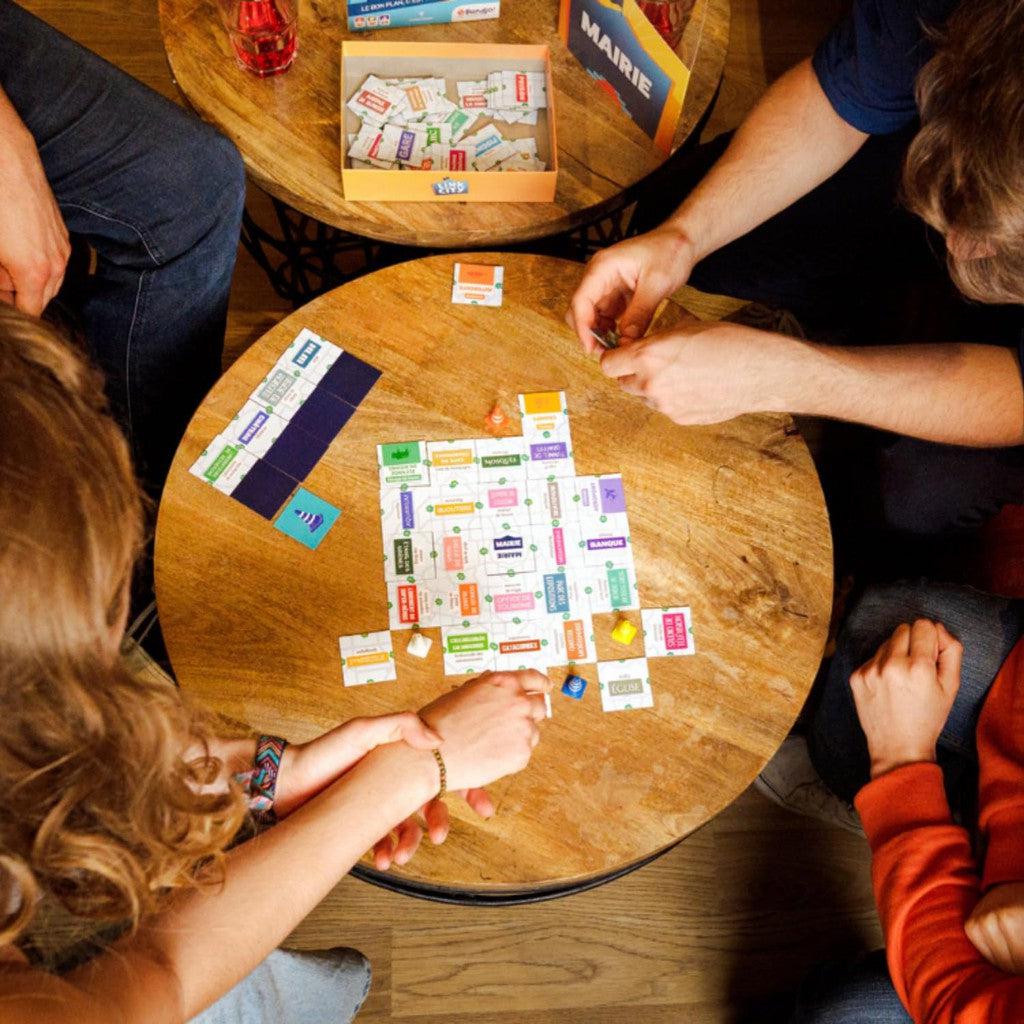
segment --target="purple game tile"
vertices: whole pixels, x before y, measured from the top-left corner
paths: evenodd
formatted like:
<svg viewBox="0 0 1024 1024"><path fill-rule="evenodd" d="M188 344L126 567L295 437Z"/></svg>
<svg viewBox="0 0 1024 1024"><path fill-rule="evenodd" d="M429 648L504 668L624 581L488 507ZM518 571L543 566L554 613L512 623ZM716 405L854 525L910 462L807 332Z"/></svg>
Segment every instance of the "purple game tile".
<svg viewBox="0 0 1024 1024"><path fill-rule="evenodd" d="M257 461L239 484L235 488L231 496L267 520L272 520L299 483L277 468L261 460Z"/></svg>
<svg viewBox="0 0 1024 1024"><path fill-rule="evenodd" d="M264 461L299 481L304 480L328 448L331 441L313 435L296 425L293 419L263 457Z"/></svg>
<svg viewBox="0 0 1024 1024"><path fill-rule="evenodd" d="M624 489L621 477L602 477L599 481L601 507L603 513L625 513L626 507Z"/></svg>
<svg viewBox="0 0 1024 1024"><path fill-rule="evenodd" d="M330 392L337 397L354 406L358 405L374 385L381 375L381 371L361 361L348 352L343 352L319 383L318 387Z"/></svg>
<svg viewBox="0 0 1024 1024"><path fill-rule="evenodd" d="M329 444L336 436L355 411L353 407L318 385L292 417L290 424Z"/></svg>

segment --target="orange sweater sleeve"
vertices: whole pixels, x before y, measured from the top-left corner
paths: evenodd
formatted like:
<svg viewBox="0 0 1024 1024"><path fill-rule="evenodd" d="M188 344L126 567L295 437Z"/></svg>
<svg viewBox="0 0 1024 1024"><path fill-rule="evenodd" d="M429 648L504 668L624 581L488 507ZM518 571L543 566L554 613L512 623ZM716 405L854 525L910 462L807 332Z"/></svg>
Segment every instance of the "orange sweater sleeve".
<svg viewBox="0 0 1024 1024"><path fill-rule="evenodd" d="M1024 979L998 971L979 955L964 933L964 923L980 897L980 882L966 832L953 824L944 791L941 769L936 764L922 763L903 767L876 779L863 788L855 800L873 853L873 885L886 940L889 970L900 999L917 1024L1017 1024L1024 1019Z"/></svg>
<svg viewBox="0 0 1024 1024"><path fill-rule="evenodd" d="M979 823L986 845L982 884L983 891L1001 883L1024 881L1024 640L1020 640L1013 649L1000 671L987 698L980 718L977 732L980 772L979 807Z"/></svg>

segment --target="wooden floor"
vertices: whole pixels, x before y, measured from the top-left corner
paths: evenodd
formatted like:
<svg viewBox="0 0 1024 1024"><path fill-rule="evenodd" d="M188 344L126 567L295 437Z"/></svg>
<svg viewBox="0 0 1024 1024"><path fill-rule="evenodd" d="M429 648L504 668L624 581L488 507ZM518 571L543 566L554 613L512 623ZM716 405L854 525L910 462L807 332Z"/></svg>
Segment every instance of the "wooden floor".
<svg viewBox="0 0 1024 1024"><path fill-rule="evenodd" d="M371 959L376 975L370 997L358 1020L363 1024L402 1020L425 1024L677 1024L763 1019L771 995L791 988L812 962L880 944L878 926L870 894L867 849L861 839L781 811L750 791L708 826L654 864L598 890L558 901L511 909L481 909L441 906L386 893L351 879L345 880L292 937L296 947L357 946ZM843 5L841 0L733 0L732 40L722 91L707 132L712 135L735 125L770 80L808 53ZM159 39L154 0L23 0L30 9L164 94L176 98ZM228 358L232 358L286 311L252 261L241 252L230 311ZM250 205L258 217L267 205L253 189Z"/></svg>

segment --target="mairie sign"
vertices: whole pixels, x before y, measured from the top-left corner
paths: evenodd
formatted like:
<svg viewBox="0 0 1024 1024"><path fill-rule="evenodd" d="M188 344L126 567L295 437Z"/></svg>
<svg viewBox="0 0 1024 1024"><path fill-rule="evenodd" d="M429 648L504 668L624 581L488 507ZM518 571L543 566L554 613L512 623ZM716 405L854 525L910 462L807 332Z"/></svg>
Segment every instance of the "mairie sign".
<svg viewBox="0 0 1024 1024"><path fill-rule="evenodd" d="M689 69L662 38L633 0L561 0L559 31L568 48L607 95L667 154L670 150L689 80Z"/></svg>

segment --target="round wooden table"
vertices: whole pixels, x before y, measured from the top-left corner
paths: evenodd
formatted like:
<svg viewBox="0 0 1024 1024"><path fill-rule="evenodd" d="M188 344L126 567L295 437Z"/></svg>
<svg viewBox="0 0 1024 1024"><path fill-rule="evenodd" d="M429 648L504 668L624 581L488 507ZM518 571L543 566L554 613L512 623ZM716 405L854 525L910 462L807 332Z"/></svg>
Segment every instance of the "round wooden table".
<svg viewBox="0 0 1024 1024"><path fill-rule="evenodd" d="M271 195L317 220L360 236L398 244L432 248L495 247L556 234L593 221L632 198L664 159L647 136L603 95L557 36L557 0L506 0L498 20L349 34L344 27L344 5L336 0L300 0L298 57L287 74L263 80L237 67L213 0L159 0L161 27L170 66L179 88L201 116L223 130L238 145L252 178ZM406 41L513 43L549 43L552 55L560 167L555 203L447 204L442 212L435 204L345 202L340 176L340 41L346 38ZM729 0L699 0L679 50L693 71L675 141L676 147L688 138L709 108L722 74L729 35Z"/></svg>
<svg viewBox="0 0 1024 1024"><path fill-rule="evenodd" d="M491 821L481 821L454 798L452 835L442 847L425 846L409 864L380 876L364 861L363 876L409 891L451 899L532 899L588 886L642 864L707 822L740 794L781 744L805 701L823 651L831 604L831 539L823 498L808 449L786 415L756 415L708 428L680 428L622 392L584 355L562 317L583 267L547 257L493 253L472 258L505 266L504 305L499 309L449 304L454 256L436 256L389 267L336 289L290 315L253 345L215 386L194 418L176 456L160 508L156 544L156 583L160 616L173 666L184 690L215 710L257 729L303 741L350 717L420 707L457 682L443 676L438 629L426 662L405 653L409 632L394 632L398 681L346 688L342 684L338 636L387 628L376 447L379 443L483 436L482 419L497 397L518 419L517 392L566 391L578 474L622 471L642 606L690 605L697 653L689 658L650 658L654 708L603 714L593 664L580 670L591 682L581 701L554 692L552 716L528 770L491 787L499 811ZM308 551L237 502L197 480L188 471L303 326L311 328L384 372L303 485L343 511L317 551ZM611 615L594 617L599 659L641 656L641 639L629 651L611 642ZM680 316L671 303L661 322ZM550 670L558 687L566 670Z"/></svg>

